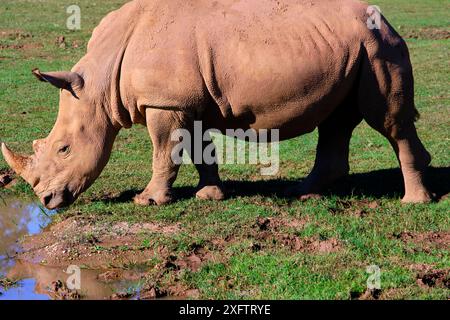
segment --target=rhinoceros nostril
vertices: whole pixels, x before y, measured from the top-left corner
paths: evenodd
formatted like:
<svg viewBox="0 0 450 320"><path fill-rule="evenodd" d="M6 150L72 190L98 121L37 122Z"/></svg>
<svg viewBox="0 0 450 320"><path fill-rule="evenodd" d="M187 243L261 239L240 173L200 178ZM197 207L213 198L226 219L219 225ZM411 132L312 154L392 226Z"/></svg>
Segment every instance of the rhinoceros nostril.
<svg viewBox="0 0 450 320"><path fill-rule="evenodd" d="M42 198L42 203L45 205L43 206L47 206L51 201L53 197L53 194L50 194Z"/></svg>
<svg viewBox="0 0 450 320"><path fill-rule="evenodd" d="M74 199L73 193L66 187L63 192L63 198L65 202L70 204L73 203Z"/></svg>

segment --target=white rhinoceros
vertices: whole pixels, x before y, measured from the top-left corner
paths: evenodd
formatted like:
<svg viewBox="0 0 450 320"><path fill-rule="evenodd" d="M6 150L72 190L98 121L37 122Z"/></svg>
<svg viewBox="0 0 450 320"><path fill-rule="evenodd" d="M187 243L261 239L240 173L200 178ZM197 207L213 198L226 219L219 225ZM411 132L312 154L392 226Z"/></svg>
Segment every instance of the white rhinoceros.
<svg viewBox="0 0 450 320"><path fill-rule="evenodd" d="M348 173L349 142L353 130L363 119L388 139L397 154L405 182L404 202L428 202L432 196L423 183L423 174L431 159L417 135L414 122L418 114L414 104L413 75L407 45L382 16L377 20L376 13L366 3L349 0L135 0L106 16L94 31L85 56L68 72L33 72L37 77L61 89L59 113L55 126L47 138L33 142L35 155L25 157L14 153L2 144L2 152L8 164L30 184L45 206L51 209L69 205L94 182L108 161L115 138L120 129L139 124L147 126L153 145L153 176L145 190L134 198L138 204L163 204L172 200L171 188L180 166L170 159L175 142L169 138L175 129L192 129L193 121L202 121L204 128L279 129L280 139L289 139L319 129L319 139L315 164L311 173L294 193L298 198L319 193L324 187ZM196 164L200 177L197 196L204 199L222 199L224 195L216 164Z"/></svg>

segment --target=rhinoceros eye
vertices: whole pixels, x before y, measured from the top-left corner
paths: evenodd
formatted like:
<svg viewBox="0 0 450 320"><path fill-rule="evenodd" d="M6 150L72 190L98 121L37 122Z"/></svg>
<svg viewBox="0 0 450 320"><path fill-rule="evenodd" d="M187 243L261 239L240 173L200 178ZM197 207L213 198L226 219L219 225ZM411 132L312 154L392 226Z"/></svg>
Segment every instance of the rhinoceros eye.
<svg viewBox="0 0 450 320"><path fill-rule="evenodd" d="M59 154L63 156L65 156L69 154L70 150L70 146L69 145L65 145L63 146L58 150L58 154Z"/></svg>

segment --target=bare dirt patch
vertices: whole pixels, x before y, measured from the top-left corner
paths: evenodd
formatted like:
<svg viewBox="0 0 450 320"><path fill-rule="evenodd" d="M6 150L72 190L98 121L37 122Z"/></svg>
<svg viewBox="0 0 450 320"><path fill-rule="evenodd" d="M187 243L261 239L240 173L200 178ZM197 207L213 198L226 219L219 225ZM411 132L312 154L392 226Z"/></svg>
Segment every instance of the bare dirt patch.
<svg viewBox="0 0 450 320"><path fill-rule="evenodd" d="M42 43L34 41L31 33L21 30L0 30L0 52L4 50L14 50L23 54L27 57L30 56L38 55L42 48L44 47ZM9 59L6 57L2 59Z"/></svg>
<svg viewBox="0 0 450 320"><path fill-rule="evenodd" d="M250 248L254 251L259 251L265 246L281 246L290 250L298 252L318 253L322 254L336 252L342 249L342 245L340 241L334 238L326 239L320 239L311 237L307 238L303 238L294 234L288 232L290 228L298 231L304 227L308 220L306 219L299 219L284 217L276 217L272 218L258 218L254 226L256 230L252 233L255 241Z"/></svg>
<svg viewBox="0 0 450 320"><path fill-rule="evenodd" d="M217 252L213 253L212 251L201 245L193 244L188 251L180 253L176 255L172 253L167 253L164 257L163 261L157 265L155 269L159 270L161 274L171 270L179 271L182 270L190 270L195 272L199 270L206 262L213 261L223 261L222 257L219 257Z"/></svg>
<svg viewBox="0 0 450 320"><path fill-rule="evenodd" d="M33 35L29 32L23 30L17 29L2 29L4 30L0 30L0 39L19 40L29 38L33 37L31 36Z"/></svg>
<svg viewBox="0 0 450 320"><path fill-rule="evenodd" d="M341 243L337 239L333 238L324 240L321 240L313 238L302 238L292 235L287 236L282 236L277 240L285 247L287 247L294 251L306 252L311 253L330 253L339 251L342 247Z"/></svg>
<svg viewBox="0 0 450 320"><path fill-rule="evenodd" d="M87 218L72 217L50 227L41 234L27 237L22 240L23 252L19 254L19 258L36 263L38 262L48 265L56 265L66 266L70 264L86 265L90 268L98 268L119 267L129 264L142 263L153 258L165 250L163 246L156 250L142 245L138 233L147 231L161 233L177 233L180 229L178 225L147 224L143 225L122 223L111 226L95 224Z"/></svg>
<svg viewBox="0 0 450 320"><path fill-rule="evenodd" d="M422 233L404 232L393 236L399 239L406 244L413 244L416 250L428 252L434 249L450 249L450 232L428 232Z"/></svg>
<svg viewBox="0 0 450 320"><path fill-rule="evenodd" d="M178 282L172 285L171 285L166 288L162 288L156 285L149 284L142 288L138 296L139 301L140 300L168 299L172 300L183 299L194 299L199 298L200 294L200 290L191 288Z"/></svg>
<svg viewBox="0 0 450 320"><path fill-rule="evenodd" d="M187 270L197 272L206 263L211 261L216 262L226 260L220 253L210 251L203 246L193 244L189 251L177 254L170 253L166 252L164 257L161 262L156 265L147 275L147 283L141 290L139 294L139 299L147 300L148 299L177 299L198 298L200 295L200 290L186 286L180 279L183 273ZM167 284L167 277L171 280Z"/></svg>
<svg viewBox="0 0 450 320"><path fill-rule="evenodd" d="M449 30L437 28L427 27L428 28L423 28L403 30L400 28L399 30L403 38L410 39L422 39L437 40L441 40L450 39L450 32Z"/></svg>
<svg viewBox="0 0 450 320"><path fill-rule="evenodd" d="M0 171L0 188L4 187L10 184L13 180L13 178L11 174L9 173L1 173Z"/></svg>
<svg viewBox="0 0 450 320"><path fill-rule="evenodd" d="M51 296L53 300L80 300L81 296L76 290L72 290L67 287L65 283L60 280L59 280L52 282L52 284L49 291L50 291L50 296Z"/></svg>
<svg viewBox="0 0 450 320"><path fill-rule="evenodd" d="M193 289L188 287L181 284L177 284L168 288L168 292L171 297L177 297L181 299L198 299L200 295L200 291L197 289Z"/></svg>
<svg viewBox="0 0 450 320"><path fill-rule="evenodd" d="M179 232L182 230L178 224L169 225L165 225L158 223L154 223L130 224L126 222L121 222L112 226L112 231L123 234L136 234L148 232L154 233L169 234L174 234Z"/></svg>
<svg viewBox="0 0 450 320"><path fill-rule="evenodd" d="M23 51L38 49L43 48L43 45L39 43L25 43L23 44L0 44L0 50L10 49L19 50L25 50Z"/></svg>
<svg viewBox="0 0 450 320"><path fill-rule="evenodd" d="M141 234L173 235L182 231L181 225L175 224L150 223L134 224L122 222L111 225L102 225L86 217L75 216L48 227L42 234L26 237L22 242L23 252L18 253L16 258L32 264L37 268L44 267L59 267L63 268L73 264L82 266L88 270L99 270L94 280L106 284L112 284L125 281L132 282L143 282L144 286L139 290L138 294L128 292L115 292L109 299L129 299L134 297L139 299L182 298L196 298L200 294L197 289L188 287L178 280L186 269L196 273L207 261L219 261L218 253L213 253L203 245L193 244L186 251L175 253L169 248L164 245L148 246L143 245ZM50 295L56 299L78 299L72 293L56 283Z"/></svg>
<svg viewBox="0 0 450 320"><path fill-rule="evenodd" d="M382 290L380 289L367 289L366 291L362 293L352 292L350 294L351 299L358 300L379 300L382 294Z"/></svg>
<svg viewBox="0 0 450 320"><path fill-rule="evenodd" d="M359 200L337 200L335 205L328 208L328 211L333 215L338 215L345 214L354 216L362 218L379 208L379 201Z"/></svg>
<svg viewBox="0 0 450 320"><path fill-rule="evenodd" d="M442 287L450 290L450 268L448 269L443 269L439 270L437 269L432 269L420 272L417 275L417 284L421 287Z"/></svg>
<svg viewBox="0 0 450 320"><path fill-rule="evenodd" d="M258 218L256 222L256 226L262 231L266 230L279 231L283 228L288 228L301 229L308 222L306 218L300 219L288 217L271 217L267 218Z"/></svg>

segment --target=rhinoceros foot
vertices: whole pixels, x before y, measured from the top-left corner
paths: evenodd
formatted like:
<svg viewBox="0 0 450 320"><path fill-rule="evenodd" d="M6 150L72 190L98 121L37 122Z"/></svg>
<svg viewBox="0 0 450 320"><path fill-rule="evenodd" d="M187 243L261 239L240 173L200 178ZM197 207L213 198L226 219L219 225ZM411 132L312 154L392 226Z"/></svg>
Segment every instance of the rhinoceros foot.
<svg viewBox="0 0 450 320"><path fill-rule="evenodd" d="M297 195L297 199L301 201L306 201L312 199L321 199L322 197L322 195L317 193L307 193L309 194L305 194L298 196Z"/></svg>
<svg viewBox="0 0 450 320"><path fill-rule="evenodd" d="M167 204L173 201L173 197L171 192L169 191L171 190L163 190L153 191L155 192L144 190L145 191L140 194L135 196L134 199L134 203L139 205L143 205L147 206L152 205L162 205Z"/></svg>
<svg viewBox="0 0 450 320"><path fill-rule="evenodd" d="M213 185L209 185L202 188L196 193L196 197L199 199L208 200L223 200L225 197L223 190L218 186Z"/></svg>
<svg viewBox="0 0 450 320"><path fill-rule="evenodd" d="M407 194L403 197L401 202L404 204L425 203L429 203L433 201L436 197L436 195L427 191L428 190L417 190L417 191L413 193Z"/></svg>

